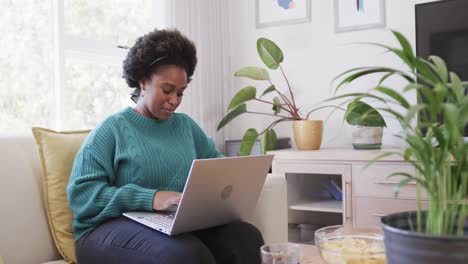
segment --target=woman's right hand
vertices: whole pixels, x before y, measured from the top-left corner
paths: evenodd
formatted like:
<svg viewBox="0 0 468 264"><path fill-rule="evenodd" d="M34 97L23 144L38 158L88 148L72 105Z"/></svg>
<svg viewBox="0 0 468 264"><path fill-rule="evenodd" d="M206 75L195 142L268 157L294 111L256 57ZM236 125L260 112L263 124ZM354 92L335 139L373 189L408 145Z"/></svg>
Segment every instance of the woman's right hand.
<svg viewBox="0 0 468 264"><path fill-rule="evenodd" d="M182 193L178 192L166 191L157 191L154 196L153 201L153 209L158 210L165 210L169 208L174 205L176 205L179 203L181 196Z"/></svg>

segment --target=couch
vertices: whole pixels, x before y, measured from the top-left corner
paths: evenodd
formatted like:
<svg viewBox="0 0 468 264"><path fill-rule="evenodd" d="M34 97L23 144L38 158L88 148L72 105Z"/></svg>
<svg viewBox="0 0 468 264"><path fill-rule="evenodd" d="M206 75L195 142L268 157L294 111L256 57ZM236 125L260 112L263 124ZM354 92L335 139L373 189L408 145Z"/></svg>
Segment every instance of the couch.
<svg viewBox="0 0 468 264"><path fill-rule="evenodd" d="M0 167L1 171L0 182L0 207L1 211L0 224L0 263L11 264L56 263L66 263L57 252L49 230L47 218L44 207L42 186L41 167L37 147L32 135L0 135ZM245 220L257 226L262 233L266 243L287 241L286 183L284 177L276 175L268 175L256 208L251 216Z"/></svg>

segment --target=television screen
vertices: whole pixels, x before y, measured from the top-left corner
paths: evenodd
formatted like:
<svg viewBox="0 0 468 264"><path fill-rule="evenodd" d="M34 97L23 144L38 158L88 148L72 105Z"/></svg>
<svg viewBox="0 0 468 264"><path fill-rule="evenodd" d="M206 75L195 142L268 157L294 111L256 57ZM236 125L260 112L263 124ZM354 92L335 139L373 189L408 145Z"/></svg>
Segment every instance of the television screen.
<svg viewBox="0 0 468 264"><path fill-rule="evenodd" d="M468 0L445 0L421 4L416 4L416 52L419 57L426 58L431 55L436 55L445 60L450 71L454 72L464 81L468 81L468 21L467 17L468 11ZM468 127L465 127L464 137L468 137Z"/></svg>

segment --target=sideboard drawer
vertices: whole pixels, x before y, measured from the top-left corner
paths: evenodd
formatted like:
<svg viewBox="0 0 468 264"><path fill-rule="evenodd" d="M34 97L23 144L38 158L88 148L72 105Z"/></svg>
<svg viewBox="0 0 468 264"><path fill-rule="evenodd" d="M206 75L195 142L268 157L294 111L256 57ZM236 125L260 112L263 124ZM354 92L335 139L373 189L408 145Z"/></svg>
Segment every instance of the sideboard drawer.
<svg viewBox="0 0 468 264"><path fill-rule="evenodd" d="M401 180L405 178L404 176L398 176L387 178L391 173L402 172L414 175L416 170L411 165L406 163L398 164L381 164L377 163L364 169L365 165L352 165L353 196L380 197L395 198L395 190ZM417 196L417 188L415 182L412 182L401 188L398 198L410 198L415 199ZM425 200L427 196L423 190L422 197Z"/></svg>
<svg viewBox="0 0 468 264"><path fill-rule="evenodd" d="M397 199L379 198L357 197L353 197L354 217L354 226L358 228L380 228L380 218L388 214L405 211L415 211L417 208L417 201L415 200ZM427 202L423 201L422 204L423 208L427 208Z"/></svg>

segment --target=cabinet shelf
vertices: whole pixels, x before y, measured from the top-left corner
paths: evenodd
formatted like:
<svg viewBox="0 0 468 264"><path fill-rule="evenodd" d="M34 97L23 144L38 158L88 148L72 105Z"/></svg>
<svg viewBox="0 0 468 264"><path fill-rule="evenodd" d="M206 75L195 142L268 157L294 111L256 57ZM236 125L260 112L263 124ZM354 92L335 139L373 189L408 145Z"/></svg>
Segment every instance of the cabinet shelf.
<svg viewBox="0 0 468 264"><path fill-rule="evenodd" d="M298 201L293 203L289 205L289 209L291 210L312 211L322 212L341 213L343 212L342 206L342 202L341 201L333 200L329 199L331 200L318 200Z"/></svg>

